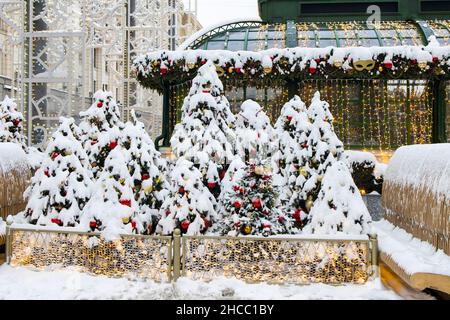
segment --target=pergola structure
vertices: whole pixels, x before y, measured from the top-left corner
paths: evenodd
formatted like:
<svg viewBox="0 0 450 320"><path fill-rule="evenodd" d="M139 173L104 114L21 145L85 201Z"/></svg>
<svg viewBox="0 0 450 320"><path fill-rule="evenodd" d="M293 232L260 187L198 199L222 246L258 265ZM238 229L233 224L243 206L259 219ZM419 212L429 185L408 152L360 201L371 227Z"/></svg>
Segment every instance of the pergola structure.
<svg viewBox="0 0 450 320"><path fill-rule="evenodd" d="M414 67L405 65L393 72L386 72L381 61L374 61L375 70L357 70L341 72L335 68L325 67L315 74L294 71L288 75L277 72L262 77L257 73L254 77L238 75L228 65L224 66L217 60L218 66L223 72L222 78L225 88L225 93L235 112L244 100L251 98L261 103L274 121L285 102L297 93L307 104L316 90L320 90L324 99L328 100L336 118L335 124L337 132L348 148L389 151L406 144L444 142L448 140L446 129L450 122L448 114L450 90L448 69L438 70L430 65L435 72L413 72ZM229 51L245 55L249 52L262 52L273 49L325 48L380 47L386 48L407 46L411 48L423 48L436 40L443 48L449 46L450 32L450 6L448 1L401 0L377 1L374 8L372 1L339 0L333 1L308 0L301 1L279 0L259 0L261 20L243 21L228 23L205 30L188 39L179 49L208 51L225 53ZM142 85L164 92L163 134L157 139L157 146L168 146L171 132L178 121L183 99L187 94L196 69L181 68L173 61L168 73L162 74L158 70L144 74L138 72L138 79ZM152 64L163 63L163 59L150 54L146 57ZM382 21L372 20L367 12L376 14L380 9Z"/></svg>

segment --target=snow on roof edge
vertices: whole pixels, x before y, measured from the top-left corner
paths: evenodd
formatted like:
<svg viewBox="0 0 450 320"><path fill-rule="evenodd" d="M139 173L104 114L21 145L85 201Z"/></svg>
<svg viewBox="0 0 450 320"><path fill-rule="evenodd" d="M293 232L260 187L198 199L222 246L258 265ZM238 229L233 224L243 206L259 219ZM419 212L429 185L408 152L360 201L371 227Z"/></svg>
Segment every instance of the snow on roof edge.
<svg viewBox="0 0 450 320"><path fill-rule="evenodd" d="M181 51L186 50L189 45L193 42L200 37L213 30L222 26L223 26L236 23L247 22L262 22L261 18L251 17L247 17L249 18L243 18L227 19L203 28L198 31L189 37L180 45L178 47L175 51Z"/></svg>

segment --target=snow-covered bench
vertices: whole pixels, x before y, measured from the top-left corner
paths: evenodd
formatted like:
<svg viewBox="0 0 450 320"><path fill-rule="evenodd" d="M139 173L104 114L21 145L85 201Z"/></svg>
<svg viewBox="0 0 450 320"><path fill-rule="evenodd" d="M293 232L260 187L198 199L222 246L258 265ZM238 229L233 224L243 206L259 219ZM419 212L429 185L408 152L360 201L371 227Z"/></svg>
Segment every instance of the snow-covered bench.
<svg viewBox="0 0 450 320"><path fill-rule="evenodd" d="M23 198L23 193L27 187L32 175L32 170L25 153L18 144L10 143L0 143L0 219L1 217L4 221L8 215L14 215L25 208L25 201ZM5 238L0 225L0 246L5 244Z"/></svg>
<svg viewBox="0 0 450 320"><path fill-rule="evenodd" d="M386 220L375 224L378 232L379 240L380 258L385 263L405 281L414 288L420 290L431 288L450 293L450 144L435 144L433 145L419 145L403 147L397 150L392 158L385 175L382 200Z"/></svg>

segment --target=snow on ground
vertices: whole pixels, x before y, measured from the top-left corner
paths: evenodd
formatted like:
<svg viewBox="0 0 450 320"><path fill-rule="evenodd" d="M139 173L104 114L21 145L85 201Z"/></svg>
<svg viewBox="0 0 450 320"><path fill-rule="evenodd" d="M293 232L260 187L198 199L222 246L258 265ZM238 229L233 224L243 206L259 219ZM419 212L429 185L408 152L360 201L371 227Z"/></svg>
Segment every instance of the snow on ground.
<svg viewBox="0 0 450 320"><path fill-rule="evenodd" d="M394 258L392 259L409 274L421 272L428 273L436 273L450 276L450 256L446 255L442 250L437 250L429 243L416 238L402 229L397 227L385 220L372 223L374 229L378 235L379 250Z"/></svg>
<svg viewBox="0 0 450 320"><path fill-rule="evenodd" d="M291 299L295 300L328 299L362 300L371 299L393 300L402 298L384 287L378 279L363 285L330 286L321 284L316 284L305 286L286 286L262 284L246 284L239 280L223 278L207 283L181 278L175 284L167 283L157 283L150 281L136 281L124 279L114 279L103 276L93 276L70 270L36 271L21 267L15 268L4 264L0 269L0 299L17 299L21 300L50 299L66 300L99 299L200 299L208 300L217 299L265 299L280 300Z"/></svg>
<svg viewBox="0 0 450 320"><path fill-rule="evenodd" d="M7 234L6 233L6 224L4 220L3 222L3 220L0 216L0 236L3 235Z"/></svg>

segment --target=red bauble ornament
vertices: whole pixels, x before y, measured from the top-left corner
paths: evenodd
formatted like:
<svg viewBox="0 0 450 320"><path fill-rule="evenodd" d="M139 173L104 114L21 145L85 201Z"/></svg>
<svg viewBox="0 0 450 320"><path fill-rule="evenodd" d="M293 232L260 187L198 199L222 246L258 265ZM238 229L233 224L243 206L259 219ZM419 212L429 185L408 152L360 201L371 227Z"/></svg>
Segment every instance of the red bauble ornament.
<svg viewBox="0 0 450 320"><path fill-rule="evenodd" d="M59 153L55 152L54 151L51 155L51 159L53 160L59 156Z"/></svg>
<svg viewBox="0 0 450 320"><path fill-rule="evenodd" d="M126 206L131 207L131 200L127 199L123 199L119 200L119 203L122 205Z"/></svg>
<svg viewBox="0 0 450 320"><path fill-rule="evenodd" d="M245 193L245 189L242 187L240 187L239 191L242 195L243 194Z"/></svg>
<svg viewBox="0 0 450 320"><path fill-rule="evenodd" d="M285 217L283 216L279 216L278 219L278 221L282 223L283 222L285 221Z"/></svg>
<svg viewBox="0 0 450 320"><path fill-rule="evenodd" d="M44 174L45 176L49 177L49 171L47 168L44 172Z"/></svg>
<svg viewBox="0 0 450 320"><path fill-rule="evenodd" d="M384 65L385 68L388 69L392 69L393 65L393 63L391 62L385 62Z"/></svg>
<svg viewBox="0 0 450 320"><path fill-rule="evenodd" d="M149 179L149 177L150 179L149 174L145 173L141 175L141 180L144 181Z"/></svg>
<svg viewBox="0 0 450 320"><path fill-rule="evenodd" d="M226 170L222 170L219 172L219 176L220 180L223 180L224 176L225 178Z"/></svg>
<svg viewBox="0 0 450 320"><path fill-rule="evenodd" d="M241 74L241 68L235 68L235 72L239 74L240 72Z"/></svg>
<svg viewBox="0 0 450 320"><path fill-rule="evenodd" d="M293 118L290 114L288 117L287 115L287 119L290 123L291 122Z"/></svg>
<svg viewBox="0 0 450 320"><path fill-rule="evenodd" d="M240 187L236 185L234 187L233 185L233 190L236 192L240 190Z"/></svg>
<svg viewBox="0 0 450 320"><path fill-rule="evenodd" d="M262 227L264 228L262 229L269 228L271 227L270 223L263 223Z"/></svg>
<svg viewBox="0 0 450 320"><path fill-rule="evenodd" d="M260 209L262 206L261 200L259 198L255 198L252 200L252 204L255 209Z"/></svg>
<svg viewBox="0 0 450 320"><path fill-rule="evenodd" d="M13 122L14 126L16 126L20 125L21 121L20 119L15 119Z"/></svg>
<svg viewBox="0 0 450 320"><path fill-rule="evenodd" d="M241 207L241 202L240 201L236 201L234 202L234 206L236 209L240 209Z"/></svg>
<svg viewBox="0 0 450 320"><path fill-rule="evenodd" d="M415 65L416 63L417 65L417 61L418 60L415 59L411 60L411 63Z"/></svg>
<svg viewBox="0 0 450 320"><path fill-rule="evenodd" d="M109 145L109 149L112 150L117 147L118 143L117 144L117 140L114 140L110 142Z"/></svg>
<svg viewBox="0 0 450 320"><path fill-rule="evenodd" d="M202 60L201 63L203 66L206 62L206 60Z"/></svg>
<svg viewBox="0 0 450 320"><path fill-rule="evenodd" d="M95 221L91 221L90 224L90 228L95 229L97 226L97 222Z"/></svg>
<svg viewBox="0 0 450 320"><path fill-rule="evenodd" d="M187 230L190 224L191 223L187 220L183 220L185 221L181 222L181 227L183 230Z"/></svg>
<svg viewBox="0 0 450 320"><path fill-rule="evenodd" d="M237 228L239 228L241 224L241 223L242 222L238 221L234 223L234 226Z"/></svg>
<svg viewBox="0 0 450 320"><path fill-rule="evenodd" d="M316 63L319 63L321 60L321 58L315 58L314 61L315 59Z"/></svg>
<svg viewBox="0 0 450 320"><path fill-rule="evenodd" d="M56 218L52 218L54 219L51 219L51 222L58 225L58 226L62 226L63 224L61 220Z"/></svg>
<svg viewBox="0 0 450 320"><path fill-rule="evenodd" d="M210 93L210 90L208 89L204 89L203 88L202 93Z"/></svg>
<svg viewBox="0 0 450 320"><path fill-rule="evenodd" d="M170 215L171 213L171 211L170 210L166 210L165 213L166 217Z"/></svg>
<svg viewBox="0 0 450 320"><path fill-rule="evenodd" d="M215 188L216 187L216 183L214 182L208 182L208 188L211 189Z"/></svg>
<svg viewBox="0 0 450 320"><path fill-rule="evenodd" d="M180 187L178 191L180 194L184 194L185 192L185 191L184 187Z"/></svg>
<svg viewBox="0 0 450 320"><path fill-rule="evenodd" d="M304 143L303 145L302 143L302 148L308 148L308 144Z"/></svg>
<svg viewBox="0 0 450 320"><path fill-rule="evenodd" d="M104 107L103 106L103 102L101 101L100 101L97 103L97 107L100 108Z"/></svg>
<svg viewBox="0 0 450 320"><path fill-rule="evenodd" d="M95 145L97 142L96 140L91 140L91 145Z"/></svg>
<svg viewBox="0 0 450 320"><path fill-rule="evenodd" d="M439 58L437 57L433 57L433 61L434 63L438 63L439 62Z"/></svg>
<svg viewBox="0 0 450 320"><path fill-rule="evenodd" d="M309 73L311 74L315 74L317 70L317 68L313 67L309 67Z"/></svg>
<svg viewBox="0 0 450 320"><path fill-rule="evenodd" d="M136 229L136 221L132 220L131 223L132 229Z"/></svg>
<svg viewBox="0 0 450 320"><path fill-rule="evenodd" d="M301 209L296 209L294 215L293 213L293 217L298 223L301 219L301 211L302 213Z"/></svg>
<svg viewBox="0 0 450 320"><path fill-rule="evenodd" d="M161 74L165 75L166 74L167 74L168 69L166 68L168 67L161 67L160 70Z"/></svg>
<svg viewBox="0 0 450 320"><path fill-rule="evenodd" d="M205 229L208 229L209 228L211 224L209 220L210 219L204 218L203 219L205 227Z"/></svg>

